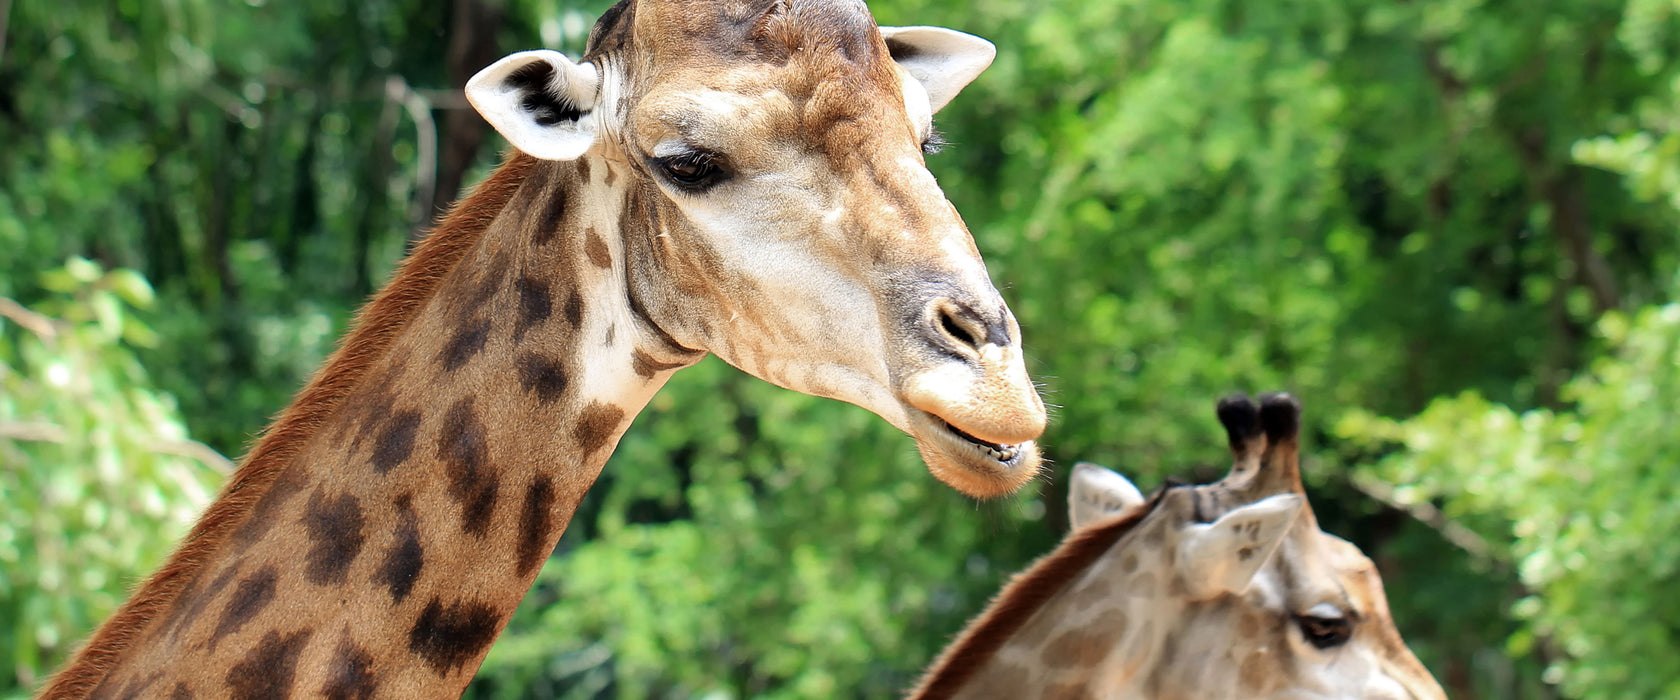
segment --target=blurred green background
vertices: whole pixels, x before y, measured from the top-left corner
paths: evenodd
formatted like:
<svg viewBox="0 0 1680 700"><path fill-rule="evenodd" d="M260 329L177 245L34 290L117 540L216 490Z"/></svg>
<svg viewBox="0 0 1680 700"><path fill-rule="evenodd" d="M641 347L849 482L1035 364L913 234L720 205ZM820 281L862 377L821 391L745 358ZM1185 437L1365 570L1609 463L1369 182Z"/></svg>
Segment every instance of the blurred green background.
<svg viewBox="0 0 1680 700"><path fill-rule="evenodd" d="M882 0L871 5L881 24L944 24L997 42L998 62L938 118L953 147L929 162L968 222L1024 329L1032 370L1056 411L1044 444L1056 468L1019 498L977 505L934 481L919 464L910 440L859 409L781 391L712 360L678 375L636 423L467 695L473 698L878 698L898 693L1010 574L1053 546L1065 527L1063 474L1076 459L1099 460L1152 488L1165 476L1217 477L1225 455L1211 404L1229 390L1291 389L1307 404L1308 478L1321 521L1381 564L1396 619L1413 648L1456 698L1680 698L1680 427L1680 267L1680 0L1283 0ZM576 54L602 3L541 0L0 0L0 698L26 694L157 563L225 477L228 462L297 389L434 212L494 164L501 147L453 88L502 53L545 45Z"/></svg>

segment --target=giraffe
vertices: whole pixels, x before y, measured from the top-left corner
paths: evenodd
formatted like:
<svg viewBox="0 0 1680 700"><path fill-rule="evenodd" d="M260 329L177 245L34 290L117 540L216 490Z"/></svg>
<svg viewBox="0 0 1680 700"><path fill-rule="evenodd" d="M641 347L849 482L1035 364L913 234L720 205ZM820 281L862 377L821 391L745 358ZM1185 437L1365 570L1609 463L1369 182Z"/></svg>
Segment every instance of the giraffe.
<svg viewBox="0 0 1680 700"><path fill-rule="evenodd" d="M1353 544L1320 531L1301 486L1298 458L1299 402L1285 394L1272 394L1257 405L1244 395L1224 399L1217 408L1236 460L1224 480L1203 486L1168 486L1147 499L1123 476L1090 463L1077 464L1070 483L1069 506L1074 529L1059 548L1016 577L930 668L912 694L913 700L1061 698L1215 699L1302 698L1445 699L1444 691L1405 645L1392 621L1376 568Z"/></svg>
<svg viewBox="0 0 1680 700"><path fill-rule="evenodd" d="M621 0L598 19L579 62L547 49L512 54L484 69L467 84L468 100L515 148L415 249L317 373L261 437L178 549L43 688L42 698L217 697L435 698L459 696L527 589L627 426L671 374L710 353L777 386L858 404L911 435L932 474L974 498L1007 494L1035 476L1046 413L1022 362L1019 325L990 281L973 239L925 166L933 115L990 64L996 50L983 39L937 27L878 27L861 0Z"/></svg>

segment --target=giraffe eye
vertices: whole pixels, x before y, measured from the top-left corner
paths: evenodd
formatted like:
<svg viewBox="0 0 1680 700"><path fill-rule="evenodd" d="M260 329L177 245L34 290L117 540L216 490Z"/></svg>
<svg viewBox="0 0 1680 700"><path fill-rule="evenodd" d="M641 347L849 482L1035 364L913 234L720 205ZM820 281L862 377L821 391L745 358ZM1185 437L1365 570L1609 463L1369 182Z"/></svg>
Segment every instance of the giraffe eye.
<svg viewBox="0 0 1680 700"><path fill-rule="evenodd" d="M1330 606L1316 606L1308 613L1295 616L1295 621L1304 638L1317 649L1327 649L1345 644L1352 636L1352 621L1344 614Z"/></svg>
<svg viewBox="0 0 1680 700"><path fill-rule="evenodd" d="M677 188L692 194L698 194L728 179L730 174L726 168L723 157L710 151L694 150L660 158L653 159L656 169Z"/></svg>

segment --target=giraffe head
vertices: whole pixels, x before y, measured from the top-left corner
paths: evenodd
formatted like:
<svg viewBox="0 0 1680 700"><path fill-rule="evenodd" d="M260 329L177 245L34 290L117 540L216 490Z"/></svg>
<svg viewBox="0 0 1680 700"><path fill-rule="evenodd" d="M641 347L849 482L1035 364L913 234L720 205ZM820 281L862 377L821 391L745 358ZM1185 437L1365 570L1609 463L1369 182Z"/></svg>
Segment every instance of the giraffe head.
<svg viewBox="0 0 1680 700"><path fill-rule="evenodd" d="M1223 481L1200 486L1168 486L1147 499L1125 477L1093 464L1076 465L1068 498L1074 529L1056 550L1013 579L931 667L912 694L913 700L1124 697L1148 700L1326 698L1442 700L1445 693L1403 643L1391 619L1376 568L1353 545L1319 530L1301 486L1298 455L1299 403L1279 393L1257 405L1244 396L1224 400L1218 409L1237 460Z"/></svg>
<svg viewBox="0 0 1680 700"><path fill-rule="evenodd" d="M877 27L863 3L808 0L623 0L601 17L582 62L549 50L510 54L471 79L469 100L514 146L540 159L600 162L614 199L623 236L629 307L658 334L680 347L711 352L750 373L785 387L860 405L914 436L931 472L957 489L981 498L1011 492L1038 472L1037 438L1045 427L1045 410L1024 368L1017 322L990 280L968 230L924 164L923 149L935 140L931 117L992 61L995 49L982 39L946 29Z"/></svg>
<svg viewBox="0 0 1680 700"><path fill-rule="evenodd" d="M1223 400L1218 411L1235 456L1233 469L1222 481L1206 485L1168 488L1148 505L1126 478L1095 465L1079 464L1070 487L1070 510L1076 531L1114 522L1116 513L1131 511L1142 516L1130 531L1113 590L1124 591L1135 582L1123 579L1127 570L1159 573L1158 600L1145 608L1157 616L1151 634L1128 638L1124 644L1131 659L1153 655L1153 664L1135 678L1148 698L1445 698L1443 691L1405 645L1392 620L1376 567L1353 544L1319 530L1301 485L1298 449L1299 404L1292 396L1277 394L1265 397L1259 407L1244 395ZM1091 572L1095 578L1117 574L1100 566Z"/></svg>

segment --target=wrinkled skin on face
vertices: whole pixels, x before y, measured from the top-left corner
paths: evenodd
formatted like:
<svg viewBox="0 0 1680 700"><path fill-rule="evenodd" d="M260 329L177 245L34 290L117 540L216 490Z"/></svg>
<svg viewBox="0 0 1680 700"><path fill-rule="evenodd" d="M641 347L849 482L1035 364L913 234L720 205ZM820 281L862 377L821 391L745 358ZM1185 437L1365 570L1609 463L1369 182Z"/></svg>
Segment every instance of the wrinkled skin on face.
<svg viewBox="0 0 1680 700"><path fill-rule="evenodd" d="M1035 441L1046 425L1043 406L1024 368L1018 324L989 278L971 236L924 163L922 145L932 137L932 114L991 61L993 49L982 40L937 28L878 29L860 2L625 2L602 17L583 63L549 60L563 135L586 149L574 157L603 159L622 180L628 291L634 304L676 345L706 351L779 386L862 405L913 436L933 475L977 498L1008 494L1032 478L1040 466ZM504 83L527 63L485 73ZM537 133L532 153L559 142Z"/></svg>

